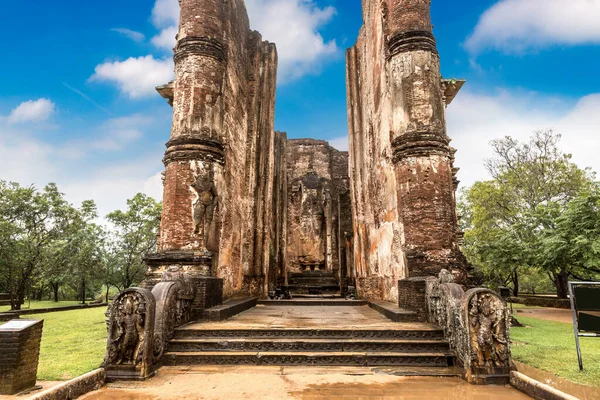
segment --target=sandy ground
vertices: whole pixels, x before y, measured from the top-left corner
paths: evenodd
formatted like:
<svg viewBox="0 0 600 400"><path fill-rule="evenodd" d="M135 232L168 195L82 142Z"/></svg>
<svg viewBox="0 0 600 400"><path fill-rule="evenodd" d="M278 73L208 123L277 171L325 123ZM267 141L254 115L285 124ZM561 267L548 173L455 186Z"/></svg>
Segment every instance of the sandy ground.
<svg viewBox="0 0 600 400"><path fill-rule="evenodd" d="M325 367L327 368L281 367L214 367L173 368L163 368L154 379L144 382L120 382L111 384L99 391L91 393L81 398L87 400L127 400L182 399L186 400L199 399L221 399L226 400L249 399L271 400L294 399L312 400L339 399L443 399L472 400L529 399L525 395L510 387L498 386L476 386L470 385L459 378L412 378L383 374L376 370L365 368Z"/></svg>
<svg viewBox="0 0 600 400"><path fill-rule="evenodd" d="M62 381L38 381L36 386L41 386L41 388L34 390L30 391L29 393L18 396L14 396L0 395L0 400L26 400L36 395L42 391L63 383Z"/></svg>

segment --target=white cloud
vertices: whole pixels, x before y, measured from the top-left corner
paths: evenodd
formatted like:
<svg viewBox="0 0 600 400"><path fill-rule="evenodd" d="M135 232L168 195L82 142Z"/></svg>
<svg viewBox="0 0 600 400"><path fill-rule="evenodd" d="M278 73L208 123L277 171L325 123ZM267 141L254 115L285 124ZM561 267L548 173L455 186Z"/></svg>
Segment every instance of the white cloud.
<svg viewBox="0 0 600 400"><path fill-rule="evenodd" d="M486 11L481 17L474 31L467 40L465 45L470 52L477 53L487 48L491 48L509 53L520 53L530 49L537 49L555 45L600 44L600 0L501 0Z"/></svg>
<svg viewBox="0 0 600 400"><path fill-rule="evenodd" d="M317 71L324 61L338 54L338 48L335 40L326 42L319 32L321 27L331 21L336 12L334 7L319 8L312 0L246 0L246 5L249 15L252 29L258 30L262 34L264 39L276 43L279 57L279 82L285 83Z"/></svg>
<svg viewBox="0 0 600 400"><path fill-rule="evenodd" d="M97 66L95 69L95 73L90 79L91 81L110 82L116 84L122 93L133 99L141 98L155 95L155 87L166 83L173 79L174 73L173 61L170 58L156 59L151 55L143 57L135 58L130 58L124 61L107 62Z"/></svg>
<svg viewBox="0 0 600 400"><path fill-rule="evenodd" d="M600 141L598 141L598 126L600 126L600 94L594 94L581 98L574 104L555 98L546 98L534 93L499 91L494 94L480 94L467 91L460 93L448 109L448 135L453 139L452 146L458 149L456 156L456 166L461 168L458 176L464 186L468 186L478 180L490 179L484 168L484 160L493 156L489 141L509 135L523 141L528 139L535 130L552 129L556 132L562 134L561 150L573 154L573 159L581 168L590 167L594 170L600 172Z"/></svg>
<svg viewBox="0 0 600 400"><path fill-rule="evenodd" d="M172 26L162 29L160 33L152 38L151 41L154 46L158 48L167 50L171 50L175 47L176 43L176 36L178 32L178 26Z"/></svg>
<svg viewBox="0 0 600 400"><path fill-rule="evenodd" d="M341 136L343 137L339 137L328 140L329 144L334 148L340 151L348 151L349 149L349 140L348 136Z"/></svg>
<svg viewBox="0 0 600 400"><path fill-rule="evenodd" d="M84 132L90 138L73 142L58 142L46 140L52 132L42 132L37 128L22 126L12 126L0 124L0 159L7 168L0 169L0 180L19 182L23 186L34 185L40 189L50 182L55 182L71 203L78 205L84 200L92 199L96 202L101 217L114 210L126 208L126 200L139 192L145 193L158 200L162 199L162 185L160 172L164 169L160 160L164 149L159 145L139 156L113 157L109 159L104 156L94 159L95 151L102 150L107 151L118 150L126 144L139 139L140 135L156 121L152 118L139 115L133 115L126 117L111 119ZM78 156L68 156L67 152L79 152ZM38 140L37 135L44 138Z"/></svg>
<svg viewBox="0 0 600 400"><path fill-rule="evenodd" d="M153 37L151 41L153 45L160 49L168 50L169 51L173 49L176 43L176 37L178 30L180 8L177 0L156 0L152 13L152 21L156 28L161 30L159 34Z"/></svg>
<svg viewBox="0 0 600 400"><path fill-rule="evenodd" d="M27 101L22 103L12 111L8 117L8 122L11 124L17 124L31 122L38 122L47 120L54 112L56 107L55 103L48 99L42 98L42 99Z"/></svg>
<svg viewBox="0 0 600 400"><path fill-rule="evenodd" d="M133 41L138 42L143 42L145 39L145 35L139 32L135 31L125 28L113 28L112 31L119 33Z"/></svg>
<svg viewBox="0 0 600 400"><path fill-rule="evenodd" d="M155 4L152 11L152 20L153 24L157 27L167 27L177 25L179 21L179 16L180 10L178 0L156 0Z"/></svg>
<svg viewBox="0 0 600 400"><path fill-rule="evenodd" d="M99 216L104 217L109 213L117 209L124 209L126 205L126 200L131 198L137 193L144 193L162 202L162 185L160 169L160 161L152 160L136 160L136 164L141 162L142 166L127 163L123 163L107 168L100 168L94 171L87 180L80 179L58 182L59 188L66 196L69 201L75 204L80 204L83 200L92 199L97 203Z"/></svg>
<svg viewBox="0 0 600 400"><path fill-rule="evenodd" d="M124 149L126 145L133 143L143 137L143 128L147 126L152 122L151 118L140 115L134 115L132 116L115 118L108 121L102 126L101 130L106 133L104 137L91 141L88 147L92 149L107 151L119 151Z"/></svg>

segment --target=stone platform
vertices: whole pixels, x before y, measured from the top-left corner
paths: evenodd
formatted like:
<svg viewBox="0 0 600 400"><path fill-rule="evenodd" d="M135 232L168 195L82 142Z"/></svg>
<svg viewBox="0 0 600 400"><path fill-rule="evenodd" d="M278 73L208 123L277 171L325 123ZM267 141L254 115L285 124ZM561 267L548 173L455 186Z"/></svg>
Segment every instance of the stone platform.
<svg viewBox="0 0 600 400"><path fill-rule="evenodd" d="M208 365L287 365L378 366L400 366L446 368L454 366L454 358L440 328L424 323L395 323L366 305L360 306L260 305L225 322L201 323L192 323L177 329L162 362L167 366Z"/></svg>
<svg viewBox="0 0 600 400"><path fill-rule="evenodd" d="M473 386L459 378L445 377L412 377L398 376L411 369L400 367L389 368L345 367L328 367L226 366L166 367L161 369L155 378L144 382L120 382L108 384L105 388L82 397L83 400L100 400L112 399L127 400L150 399L172 400L221 399L227 400L240 399L281 400L286 399L322 400L337 399L397 399L412 400L421 399L442 400L451 399L522 400L530 398L509 386Z"/></svg>

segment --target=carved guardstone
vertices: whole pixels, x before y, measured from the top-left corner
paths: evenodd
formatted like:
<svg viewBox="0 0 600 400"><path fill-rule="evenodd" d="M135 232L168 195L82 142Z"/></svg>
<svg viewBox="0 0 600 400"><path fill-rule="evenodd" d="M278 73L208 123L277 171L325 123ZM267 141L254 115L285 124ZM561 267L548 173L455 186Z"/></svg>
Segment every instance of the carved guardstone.
<svg viewBox="0 0 600 400"><path fill-rule="evenodd" d="M469 352L466 361L466 378L470 383L479 384L506 384L509 379L511 363L509 338L510 314L505 302L498 294L487 289L473 289L464 294L463 311L466 315L469 339Z"/></svg>
<svg viewBox="0 0 600 400"><path fill-rule="evenodd" d="M154 357L158 363L164 354L169 340L173 338L175 328L189 322L192 317L192 304L194 297L194 291L190 277L186 274L178 271L171 273L165 273L163 276L163 281L154 287L152 293L156 300L156 315L154 335L153 352Z"/></svg>
<svg viewBox="0 0 600 400"><path fill-rule="evenodd" d="M156 369L155 359L153 353L154 330L155 320L155 298L149 290L141 288L130 288L120 293L109 307L106 314L108 318L107 323L108 336L106 357L103 364L106 370L108 380L142 380L153 376Z"/></svg>
<svg viewBox="0 0 600 400"><path fill-rule="evenodd" d="M444 331L444 335L456 355L458 366L462 368L464 377L468 382L479 385L492 384L509 384L511 362L509 334L510 314L505 302L499 295L488 289L472 289L465 293L461 286L452 282L451 274L447 270L442 270L438 279L430 278L426 283L426 297L428 312L428 321L441 327Z"/></svg>

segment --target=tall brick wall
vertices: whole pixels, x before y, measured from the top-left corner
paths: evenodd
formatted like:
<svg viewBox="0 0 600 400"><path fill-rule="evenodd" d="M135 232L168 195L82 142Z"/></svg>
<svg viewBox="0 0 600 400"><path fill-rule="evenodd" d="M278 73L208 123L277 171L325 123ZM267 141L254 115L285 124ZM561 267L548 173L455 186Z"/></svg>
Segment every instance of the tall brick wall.
<svg viewBox="0 0 600 400"><path fill-rule="evenodd" d="M449 146L450 139L446 135L445 111L446 99L430 17L430 0L363 0L364 23L355 46L347 50L347 78L350 142L350 168L353 206L355 262L359 295L370 298L398 301L398 279L436 274L443 268L449 268L461 275L464 268L459 261L453 161L454 150Z"/></svg>
<svg viewBox="0 0 600 400"><path fill-rule="evenodd" d="M159 255L154 257L146 282L155 282L160 273L170 265L176 264L199 275L211 275L223 279L223 293L226 298L241 291L263 295L267 287L266 277L274 264L274 244L277 239L273 226L274 171L275 157L274 109L277 65L277 52L274 44L263 41L259 33L251 30L243 0L180 0L181 11L178 41L175 50L175 80L172 87L173 124L165 158L164 208L159 239ZM197 204L204 198L209 203L215 197L215 205L206 206L212 217L204 230L197 228ZM201 178L215 187L202 193L193 186Z"/></svg>
<svg viewBox="0 0 600 400"><path fill-rule="evenodd" d="M287 273L301 273L312 269L332 275L336 278L340 276L340 245L346 244L344 240L340 241L340 210L339 206L340 196L347 194L349 185L348 168L348 154L332 148L326 141L310 139L296 139L287 141L287 236L286 243ZM343 221L346 227L352 225L349 214L343 214L347 219Z"/></svg>

